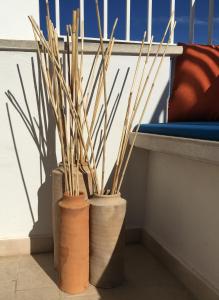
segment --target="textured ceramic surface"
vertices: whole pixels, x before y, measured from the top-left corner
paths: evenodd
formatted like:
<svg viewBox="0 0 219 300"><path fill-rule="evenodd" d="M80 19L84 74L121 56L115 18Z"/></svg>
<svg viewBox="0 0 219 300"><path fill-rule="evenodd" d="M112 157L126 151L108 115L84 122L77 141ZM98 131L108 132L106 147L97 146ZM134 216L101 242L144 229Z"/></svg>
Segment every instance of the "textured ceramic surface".
<svg viewBox="0 0 219 300"><path fill-rule="evenodd" d="M125 242L124 225L126 210L126 201L120 197L120 195L105 195L101 196L94 196L90 202L90 281L94 286L102 288L111 288L120 285L124 279L124 250Z"/></svg>
<svg viewBox="0 0 219 300"><path fill-rule="evenodd" d="M60 167L56 168L52 173L52 208L53 230L54 252L54 266L57 270L58 268L58 262L59 252L58 254L59 249L58 244L59 237L59 233L60 213L58 203L61 199L63 197L64 191L64 175L62 166L60 163ZM80 190L86 195L84 196L89 196L93 194L92 183L92 179L89 170L89 168L85 165L80 169L79 178L79 184Z"/></svg>
<svg viewBox="0 0 219 300"><path fill-rule="evenodd" d="M62 291L72 294L76 294L84 291L88 287L89 271L89 203L85 195L83 194L79 196L70 197L65 194L63 198L59 203L60 211L60 227L59 260L59 273L60 277L59 286Z"/></svg>

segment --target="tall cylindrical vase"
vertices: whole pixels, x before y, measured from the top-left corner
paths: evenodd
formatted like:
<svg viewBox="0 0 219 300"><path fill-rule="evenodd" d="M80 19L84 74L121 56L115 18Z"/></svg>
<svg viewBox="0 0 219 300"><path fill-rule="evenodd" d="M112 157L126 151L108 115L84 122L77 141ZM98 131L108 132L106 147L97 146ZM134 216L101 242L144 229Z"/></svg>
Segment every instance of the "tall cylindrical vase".
<svg viewBox="0 0 219 300"><path fill-rule="evenodd" d="M78 196L68 196L66 193L63 198L59 203L60 211L60 225L59 248L59 273L60 277L59 286L62 291L72 294L76 294L84 291L88 287L89 273L89 202L83 193Z"/></svg>
<svg viewBox="0 0 219 300"><path fill-rule="evenodd" d="M90 283L96 287L105 288L111 288L120 285L124 279L124 256L125 238L124 225L126 210L126 201L119 195L95 195L90 201Z"/></svg>
<svg viewBox="0 0 219 300"><path fill-rule="evenodd" d="M59 252L58 254L59 249L58 244L59 237L59 233L60 213L58 203L61 199L63 197L64 191L64 173L62 165L60 163L60 167L57 167L52 173L52 219L53 231L54 253L54 266L57 270L58 268L58 262ZM80 189L85 195L89 197L93 194L92 185L92 180L91 175L89 169L87 165L85 165L80 168L79 177L79 183Z"/></svg>

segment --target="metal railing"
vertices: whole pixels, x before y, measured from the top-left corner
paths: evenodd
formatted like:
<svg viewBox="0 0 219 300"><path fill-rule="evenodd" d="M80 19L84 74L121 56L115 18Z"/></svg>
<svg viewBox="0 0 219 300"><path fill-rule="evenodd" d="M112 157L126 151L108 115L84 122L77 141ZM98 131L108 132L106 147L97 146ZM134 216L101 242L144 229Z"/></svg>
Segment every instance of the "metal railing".
<svg viewBox="0 0 219 300"><path fill-rule="evenodd" d="M189 35L188 40L191 44L194 40L194 35L195 13L195 8L196 2L202 0L190 0L189 25ZM210 44L212 43L213 33L214 9L214 0L209 0L208 28L208 43ZM144 0L147 1L147 10L146 14L147 22L147 39L148 43L151 39L152 33L152 18L153 4L153 0ZM125 42L131 42L130 38L131 24L131 2L135 0L126 0L126 19ZM108 0L103 0L103 36L106 41L108 38ZM84 0L80 0L80 35L84 37L84 11L85 7L84 4ZM55 0L55 7L56 15L55 13L56 21L56 25L57 31L60 37L60 0ZM172 27L175 21L175 0L170 0L170 15L174 14L173 15L172 22ZM171 37L171 43L174 44L174 30Z"/></svg>
<svg viewBox="0 0 219 300"><path fill-rule="evenodd" d="M188 40L191 44L194 40L194 34L195 16L195 8L196 2L200 1L202 0L190 0L190 4L189 23L189 36ZM208 24L208 43L210 44L212 43L213 35L213 30L214 12L214 0L209 0L209 5Z"/></svg>

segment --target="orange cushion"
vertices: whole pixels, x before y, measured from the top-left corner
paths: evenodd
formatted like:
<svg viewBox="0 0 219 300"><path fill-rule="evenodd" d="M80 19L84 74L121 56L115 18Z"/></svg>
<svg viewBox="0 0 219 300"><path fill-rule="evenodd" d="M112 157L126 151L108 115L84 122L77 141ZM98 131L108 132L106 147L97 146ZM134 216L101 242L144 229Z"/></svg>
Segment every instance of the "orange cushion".
<svg viewBox="0 0 219 300"><path fill-rule="evenodd" d="M172 94L169 101L168 118L169 122L178 121L212 121L219 120L219 46L187 45L183 45L184 50L182 55L178 57L176 61L174 82Z"/></svg>

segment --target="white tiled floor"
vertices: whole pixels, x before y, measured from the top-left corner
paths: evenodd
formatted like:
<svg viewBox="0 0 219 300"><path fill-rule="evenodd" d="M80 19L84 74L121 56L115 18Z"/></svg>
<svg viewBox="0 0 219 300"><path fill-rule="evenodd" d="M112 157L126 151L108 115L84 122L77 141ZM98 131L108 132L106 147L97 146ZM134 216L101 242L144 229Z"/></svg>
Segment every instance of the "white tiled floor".
<svg viewBox="0 0 219 300"><path fill-rule="evenodd" d="M53 259L52 254L42 254L31 256L5 257L0 258L0 300L59 300L63 299L86 300L173 300L194 300L190 293L142 246L140 245L130 245L126 247L126 258L125 263L126 279L123 285L117 288L105 290L97 289L90 285L86 292L77 296L73 296L60 292L56 284L58 277L53 267Z"/></svg>

